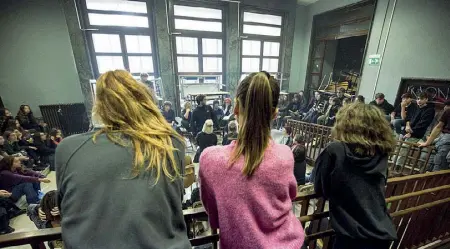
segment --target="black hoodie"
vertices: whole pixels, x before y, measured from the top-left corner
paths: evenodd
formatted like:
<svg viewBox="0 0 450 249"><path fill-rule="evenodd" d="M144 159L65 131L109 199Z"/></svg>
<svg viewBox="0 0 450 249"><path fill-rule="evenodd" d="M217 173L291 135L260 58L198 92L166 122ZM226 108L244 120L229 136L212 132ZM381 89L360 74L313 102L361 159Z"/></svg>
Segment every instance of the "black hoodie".
<svg viewBox="0 0 450 249"><path fill-rule="evenodd" d="M429 103L423 107L418 107L415 112L413 116L409 119L406 119L406 122L410 122L410 125L413 132L412 131L411 137L415 138L422 139L426 133L427 130L431 123L432 123L435 116L435 106L433 103Z"/></svg>
<svg viewBox="0 0 450 249"><path fill-rule="evenodd" d="M330 215L332 228L336 231L337 235L341 235L355 239L363 239L391 241L397 239L396 230L388 213L385 201L385 186L387 177L388 155L378 153L374 156L362 156L354 152L354 146L348 145L341 142L331 142L319 156L315 164L313 175L315 190L317 194L322 195L329 200L330 206Z"/></svg>

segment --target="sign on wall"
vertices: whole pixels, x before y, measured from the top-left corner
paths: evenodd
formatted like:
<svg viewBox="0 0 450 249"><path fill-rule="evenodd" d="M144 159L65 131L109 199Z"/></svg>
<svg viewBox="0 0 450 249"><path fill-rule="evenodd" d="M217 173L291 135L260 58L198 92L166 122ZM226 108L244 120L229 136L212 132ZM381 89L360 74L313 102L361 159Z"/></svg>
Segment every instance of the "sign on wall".
<svg viewBox="0 0 450 249"><path fill-rule="evenodd" d="M379 54L372 54L374 55L369 55L369 60L368 58L369 62L368 60L369 65L379 65L381 61L381 55Z"/></svg>

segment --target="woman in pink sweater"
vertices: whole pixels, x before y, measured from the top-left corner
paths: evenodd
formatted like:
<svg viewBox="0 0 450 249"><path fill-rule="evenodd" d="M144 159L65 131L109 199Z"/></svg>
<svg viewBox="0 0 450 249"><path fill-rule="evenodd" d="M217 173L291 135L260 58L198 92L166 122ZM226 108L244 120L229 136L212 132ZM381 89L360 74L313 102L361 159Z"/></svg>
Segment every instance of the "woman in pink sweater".
<svg viewBox="0 0 450 249"><path fill-rule="evenodd" d="M248 248L269 249L298 249L302 246L304 239L304 232L301 224L292 211L292 201L296 196L296 182L293 172L294 161L292 153L287 146L274 143L270 137L271 120L276 117L280 89L278 83L265 72L249 74L239 85L236 96L235 112L239 126L238 139L227 146L222 147L216 146L207 148L201 155L199 176L201 185L201 196L203 204L208 214L211 227L220 229L220 248L225 249L234 248L244 249Z"/></svg>

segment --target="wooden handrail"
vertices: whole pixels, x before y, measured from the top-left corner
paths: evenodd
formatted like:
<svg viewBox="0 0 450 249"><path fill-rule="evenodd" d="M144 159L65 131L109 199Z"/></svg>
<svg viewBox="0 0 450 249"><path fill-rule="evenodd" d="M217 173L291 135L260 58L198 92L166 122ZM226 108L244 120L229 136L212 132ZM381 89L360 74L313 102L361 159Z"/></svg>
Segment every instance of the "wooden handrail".
<svg viewBox="0 0 450 249"><path fill-rule="evenodd" d="M17 246L27 244L36 244L45 241L57 240L61 239L61 228L49 228L47 229L42 229L34 231L22 232L9 234L0 236L0 248L13 246Z"/></svg>
<svg viewBox="0 0 450 249"><path fill-rule="evenodd" d="M448 189L450 189L450 185L443 185L443 186L432 188L415 192L413 192L401 195L390 197L386 199L386 203L388 203L416 196L420 196L426 194L443 190Z"/></svg>
<svg viewBox="0 0 450 249"><path fill-rule="evenodd" d="M440 171L432 172L428 172L420 174L416 174L412 175L398 177L390 178L387 180L388 184L391 183L401 182L407 180L419 179L423 179L434 176L438 175L442 175L449 174L450 172L450 170L442 170Z"/></svg>
<svg viewBox="0 0 450 249"><path fill-rule="evenodd" d="M299 217L299 219L302 223L306 223L307 222L316 220L330 216L329 215L329 211L325 211L325 212L318 213L314 213L309 215Z"/></svg>
<svg viewBox="0 0 450 249"><path fill-rule="evenodd" d="M418 211L428 208L429 208L442 204L449 202L450 202L450 196L449 198L443 199L436 201L432 202L406 209L392 213L391 212L391 217L403 216L403 215Z"/></svg>

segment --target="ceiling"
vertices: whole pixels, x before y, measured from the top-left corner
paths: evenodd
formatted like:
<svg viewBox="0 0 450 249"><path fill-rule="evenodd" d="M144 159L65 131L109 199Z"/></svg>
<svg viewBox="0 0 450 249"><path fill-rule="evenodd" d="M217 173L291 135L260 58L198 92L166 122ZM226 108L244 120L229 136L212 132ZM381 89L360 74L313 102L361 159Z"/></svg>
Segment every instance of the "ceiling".
<svg viewBox="0 0 450 249"><path fill-rule="evenodd" d="M297 0L297 3L300 5L308 5L316 2L319 0Z"/></svg>

